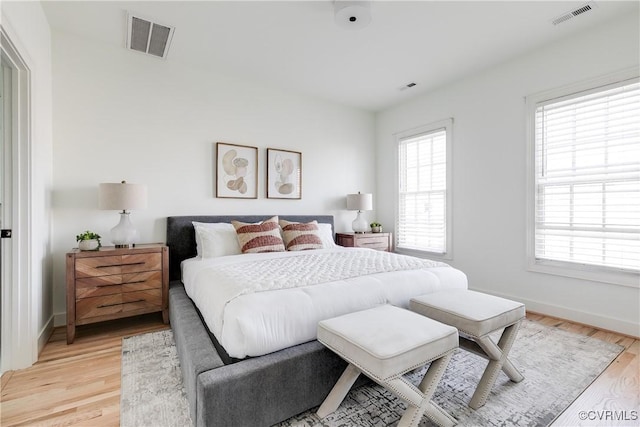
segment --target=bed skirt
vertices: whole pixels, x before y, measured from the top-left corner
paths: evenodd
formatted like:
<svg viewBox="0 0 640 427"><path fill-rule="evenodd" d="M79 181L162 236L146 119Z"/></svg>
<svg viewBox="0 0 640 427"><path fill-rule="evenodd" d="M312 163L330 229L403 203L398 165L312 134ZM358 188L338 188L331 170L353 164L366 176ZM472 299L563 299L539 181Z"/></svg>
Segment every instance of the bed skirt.
<svg viewBox="0 0 640 427"><path fill-rule="evenodd" d="M346 363L316 340L258 357L248 358L232 364L225 365L219 356L192 302L179 281L173 281L170 286L169 306L171 327L174 335L192 418L196 426L270 426L321 404L346 367Z"/></svg>

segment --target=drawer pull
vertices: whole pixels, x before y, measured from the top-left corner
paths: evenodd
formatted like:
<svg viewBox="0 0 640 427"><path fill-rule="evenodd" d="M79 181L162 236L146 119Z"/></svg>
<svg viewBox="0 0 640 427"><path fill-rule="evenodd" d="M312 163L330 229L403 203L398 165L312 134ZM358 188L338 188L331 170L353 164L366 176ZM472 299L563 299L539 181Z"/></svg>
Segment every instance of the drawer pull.
<svg viewBox="0 0 640 427"><path fill-rule="evenodd" d="M95 287L103 287L120 286L129 284L133 284L142 283L146 282L146 280L136 280L138 281L133 281L120 283L114 284L103 284L95 285Z"/></svg>
<svg viewBox="0 0 640 427"><path fill-rule="evenodd" d="M103 308L121 305L134 303L146 301L143 299L137 299L139 300L129 301L120 303L106 304L100 305L96 308Z"/></svg>
<svg viewBox="0 0 640 427"><path fill-rule="evenodd" d="M119 264L101 265L95 267L98 268L102 268L117 267L128 266L139 265L143 265L146 263L144 262L136 262L134 263L123 263Z"/></svg>
<svg viewBox="0 0 640 427"><path fill-rule="evenodd" d="M143 283L147 281L145 280L136 280L138 281L133 281L121 283L124 285L130 284Z"/></svg>

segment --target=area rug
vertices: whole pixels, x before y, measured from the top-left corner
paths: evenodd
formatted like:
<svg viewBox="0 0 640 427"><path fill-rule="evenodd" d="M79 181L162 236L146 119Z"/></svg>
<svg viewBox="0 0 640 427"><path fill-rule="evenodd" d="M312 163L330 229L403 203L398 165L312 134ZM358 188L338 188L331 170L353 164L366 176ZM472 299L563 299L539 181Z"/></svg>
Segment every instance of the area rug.
<svg viewBox="0 0 640 427"><path fill-rule="evenodd" d="M485 359L462 350L456 351L434 396L434 400L457 420L459 426L548 426L608 366L623 349L621 346L524 320L509 357L526 378L520 383L513 383L501 372L485 406L475 411L466 406L487 363ZM168 330L123 339L122 362L121 427L155 426L187 426L191 424L172 332ZM383 427L396 424L407 406L386 389L376 385L366 385L351 391L337 411L320 421L313 409L281 423L279 427L307 426L312 427L365 426ZM424 373L424 368L407 375L417 385ZM429 427L434 425L424 416L420 426Z"/></svg>

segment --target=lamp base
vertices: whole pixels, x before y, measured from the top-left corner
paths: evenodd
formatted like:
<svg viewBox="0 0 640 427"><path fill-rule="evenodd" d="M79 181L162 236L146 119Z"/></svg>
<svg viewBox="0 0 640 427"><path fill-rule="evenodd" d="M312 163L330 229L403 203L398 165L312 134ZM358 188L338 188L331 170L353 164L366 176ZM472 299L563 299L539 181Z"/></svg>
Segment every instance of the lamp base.
<svg viewBox="0 0 640 427"><path fill-rule="evenodd" d="M363 213L360 211L358 211L356 218L352 223L352 228L354 232L358 234L365 233L368 231L368 224L365 218L361 215Z"/></svg>
<svg viewBox="0 0 640 427"><path fill-rule="evenodd" d="M120 222L115 227L111 229L111 240L114 244L116 248L128 248L132 246L137 238L137 231L131 221L129 212L124 211L120 213Z"/></svg>

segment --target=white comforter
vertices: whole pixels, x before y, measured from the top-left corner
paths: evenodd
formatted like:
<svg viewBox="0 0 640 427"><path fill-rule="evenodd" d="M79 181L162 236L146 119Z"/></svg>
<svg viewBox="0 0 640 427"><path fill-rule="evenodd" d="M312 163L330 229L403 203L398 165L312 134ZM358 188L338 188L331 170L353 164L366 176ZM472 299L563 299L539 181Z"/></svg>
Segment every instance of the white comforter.
<svg viewBox="0 0 640 427"><path fill-rule="evenodd" d="M367 249L339 248L312 251L245 254L206 259L194 258L182 262L182 276L186 291L201 312L206 324L231 357L240 358L265 354L315 339L317 323L321 320L387 303L406 308L411 297L444 288L467 288L467 280L464 273L445 264Z"/></svg>

